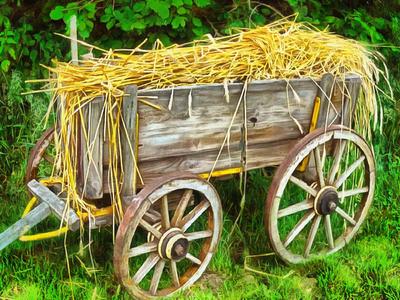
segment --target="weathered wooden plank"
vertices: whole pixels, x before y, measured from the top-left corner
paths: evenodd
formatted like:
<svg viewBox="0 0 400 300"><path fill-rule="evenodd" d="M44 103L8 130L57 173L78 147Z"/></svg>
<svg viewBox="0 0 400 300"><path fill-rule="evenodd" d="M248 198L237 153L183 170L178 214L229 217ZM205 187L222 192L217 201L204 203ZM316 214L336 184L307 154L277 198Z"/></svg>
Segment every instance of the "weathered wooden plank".
<svg viewBox="0 0 400 300"><path fill-rule="evenodd" d="M123 172L122 176L123 180L122 185L122 196L128 196L136 194L136 178L137 174L135 166L136 144L137 137L136 136L137 105L137 86L128 86L125 90L125 95L123 101L123 109L122 113L124 126L122 126L121 140L122 154Z"/></svg>
<svg viewBox="0 0 400 300"><path fill-rule="evenodd" d="M206 173L211 170L218 153L218 151L211 151L206 153L190 154L186 156L178 157L160 158L159 160L142 162L138 165L144 180L145 184L167 173L177 171L187 171L197 174ZM247 154L247 167L249 170L263 167L279 165L293 146L299 140L295 139L275 142L269 142L262 144L248 145ZM231 148L230 157L226 150L223 151L214 171L241 167L241 150L238 146L235 148Z"/></svg>
<svg viewBox="0 0 400 300"><path fill-rule="evenodd" d="M103 113L104 103L104 99L100 99L102 100L95 103L90 103L83 108L84 122L83 127L81 130L81 165L80 184L84 197L90 199L98 199L103 197L103 189L102 185L103 181L103 167L104 119Z"/></svg>
<svg viewBox="0 0 400 300"><path fill-rule="evenodd" d="M50 207L52 212L54 213L56 217L66 223L70 230L74 231L78 229L80 224L80 219L72 209L68 209L65 202L61 200L52 192L47 187L40 183L35 180L31 180L28 184L28 188L30 192L42 202L46 203Z"/></svg>
<svg viewBox="0 0 400 300"><path fill-rule="evenodd" d="M51 212L50 206L46 203L41 203L30 212L26 216L15 223L3 232L0 235L0 250L4 249L7 246L11 243L16 240L27 232L33 227L49 216Z"/></svg>

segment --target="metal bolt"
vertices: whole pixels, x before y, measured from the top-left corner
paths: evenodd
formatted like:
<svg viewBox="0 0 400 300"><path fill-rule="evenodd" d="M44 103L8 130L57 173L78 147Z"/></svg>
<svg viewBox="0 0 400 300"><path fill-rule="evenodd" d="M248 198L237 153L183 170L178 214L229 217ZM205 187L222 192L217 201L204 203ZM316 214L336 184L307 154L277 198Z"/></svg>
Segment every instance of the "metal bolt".
<svg viewBox="0 0 400 300"><path fill-rule="evenodd" d="M334 201L330 201L328 205L330 211L332 211L336 209L337 205Z"/></svg>
<svg viewBox="0 0 400 300"><path fill-rule="evenodd" d="M178 256L182 256L183 255L185 251L184 247L180 244L177 244L174 250L175 250L175 252Z"/></svg>

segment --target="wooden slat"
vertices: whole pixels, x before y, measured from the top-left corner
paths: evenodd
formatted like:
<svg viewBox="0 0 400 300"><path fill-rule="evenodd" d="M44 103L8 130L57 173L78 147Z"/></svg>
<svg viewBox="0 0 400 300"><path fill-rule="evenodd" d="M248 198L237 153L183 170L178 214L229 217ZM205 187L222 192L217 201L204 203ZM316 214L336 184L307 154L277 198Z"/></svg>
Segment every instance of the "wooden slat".
<svg viewBox="0 0 400 300"><path fill-rule="evenodd" d="M149 182L168 172L181 171L187 171L197 174L206 173L210 171L219 151L211 151L207 153L191 154L185 156L179 157L161 158L157 160L139 163L139 168L146 184ZM298 140L295 139L291 140L284 140L277 142L252 145L248 145L247 156L247 167L249 170L263 167L279 165L293 146ZM215 170L221 170L241 167L241 151L238 146L231 148L229 157L227 150L224 150L218 162Z"/></svg>
<svg viewBox="0 0 400 300"><path fill-rule="evenodd" d="M42 184L35 180L31 180L28 184L28 188L30 192L42 202L47 203L56 217L66 223L70 230L74 231L78 229L80 224L80 219L73 210L66 207L66 203L58 198L52 191Z"/></svg>
<svg viewBox="0 0 400 300"><path fill-rule="evenodd" d="M136 133L137 99L137 86L128 86L125 90L125 95L123 101L123 111L122 111L125 127L122 126L121 141L122 151L123 173L122 196L130 196L136 194L136 178L137 174L135 169L134 160L134 156L136 151L135 147L136 143Z"/></svg>
<svg viewBox="0 0 400 300"><path fill-rule="evenodd" d="M104 101L103 97L99 97L99 101L89 104L83 108L84 125L87 135L87 141L86 141L83 127L81 130L81 170L79 178L80 180L80 188L82 189L84 197L90 199L99 199L103 197L103 156L104 116L102 116L102 112L104 105Z"/></svg>

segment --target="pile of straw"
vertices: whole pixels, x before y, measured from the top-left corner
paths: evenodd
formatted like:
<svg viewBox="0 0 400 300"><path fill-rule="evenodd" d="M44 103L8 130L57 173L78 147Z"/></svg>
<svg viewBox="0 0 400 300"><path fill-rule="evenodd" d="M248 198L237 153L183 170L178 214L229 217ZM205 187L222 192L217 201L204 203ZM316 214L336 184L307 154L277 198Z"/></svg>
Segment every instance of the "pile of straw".
<svg viewBox="0 0 400 300"><path fill-rule="evenodd" d="M306 24L284 19L256 29L244 29L233 35L219 38L208 36L204 39L187 44L164 47L158 41L153 50L144 50L139 47L131 50L100 50L104 52L103 57L80 61L78 65L60 62L48 69L57 76L52 80L55 97L59 96L64 101L59 109L59 119L60 133L58 137L58 172L75 192L76 172L76 155L73 145L79 120L83 117L80 109L99 95L106 95L104 114L108 128L105 132L113 143L109 161L114 162L111 186L118 192L119 181L116 158L119 154L119 140L115 139L124 130L118 126L120 120L111 111L120 108L124 87L128 85L137 85L139 89L147 89L173 87L181 85L220 83L261 79L288 79L307 77L319 80L324 73L331 73L341 79L348 73L358 74L362 80L361 96L358 105L358 116L356 120L361 128L370 128L371 115L377 123L378 117L378 107L376 95L377 88L376 84L380 76L385 75L374 62L382 57L376 52L369 50L359 42L341 37L326 30L320 31ZM121 212L121 203L117 192L115 195L116 212ZM74 206L85 210L85 201L75 200ZM71 198L80 199L76 192Z"/></svg>

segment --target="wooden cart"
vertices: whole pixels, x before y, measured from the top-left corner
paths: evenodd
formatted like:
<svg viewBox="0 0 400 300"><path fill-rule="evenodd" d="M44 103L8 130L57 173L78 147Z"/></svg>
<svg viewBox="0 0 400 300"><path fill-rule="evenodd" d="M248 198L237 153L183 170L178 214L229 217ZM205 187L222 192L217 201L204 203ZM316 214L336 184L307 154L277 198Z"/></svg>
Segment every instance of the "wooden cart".
<svg viewBox="0 0 400 300"><path fill-rule="evenodd" d="M342 248L355 234L364 220L374 194L375 172L373 153L364 139L349 129L361 82L358 76L348 75L343 82L327 73L319 80L303 79L254 81L248 84L239 83L176 87L172 89L138 90L134 87L127 87L123 107L123 119L130 138L123 137L123 175L122 194L124 201L124 216L119 226L114 249L114 266L117 277L132 296L142 299L172 295L192 285L204 272L217 249L222 227L222 210L218 193L208 179L271 166L278 166L265 202L264 223L272 247L285 262L298 263L314 257L332 253ZM93 161L85 156L85 145L81 145L80 174L89 173L84 199L93 204L93 210L86 218L91 228L112 224L112 209L106 205L109 198L107 149L102 130L88 129L88 135L93 146ZM47 158L46 151L53 140L54 130L50 128L33 148L28 164L27 173L28 188L42 202L13 228L13 235L8 231L0 235L0 246L3 247L52 212L61 217L66 205L54 193L54 188L38 183L41 165ZM99 124L102 97L89 104L91 124ZM77 230L80 219L71 211L66 227ZM135 185L137 174L132 163L136 155L144 185ZM137 103L141 99L151 99L152 106ZM136 146L136 153L129 151L128 143Z"/></svg>

